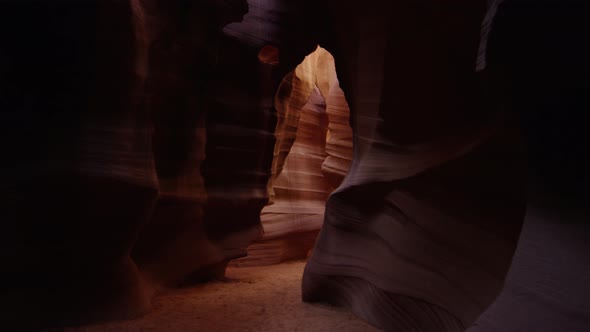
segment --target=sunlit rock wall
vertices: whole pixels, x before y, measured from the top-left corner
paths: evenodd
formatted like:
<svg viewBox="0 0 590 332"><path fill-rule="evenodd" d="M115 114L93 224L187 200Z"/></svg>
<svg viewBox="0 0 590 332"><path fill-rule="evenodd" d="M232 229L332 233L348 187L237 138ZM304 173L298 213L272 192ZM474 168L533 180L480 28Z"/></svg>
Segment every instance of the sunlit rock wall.
<svg viewBox="0 0 590 332"><path fill-rule="evenodd" d="M270 204L262 210L263 239L248 248L248 257L234 263L238 265L254 265L278 263L284 260L306 257L313 244L323 221L326 201L330 193L340 184L348 169L352 153L352 135L349 123L348 108L343 92L338 86L333 57L324 49L320 47L298 66L295 71L287 75L279 89L275 101L277 106L278 120L276 131L277 140L272 168L272 177L268 184L268 190L270 194Z"/></svg>

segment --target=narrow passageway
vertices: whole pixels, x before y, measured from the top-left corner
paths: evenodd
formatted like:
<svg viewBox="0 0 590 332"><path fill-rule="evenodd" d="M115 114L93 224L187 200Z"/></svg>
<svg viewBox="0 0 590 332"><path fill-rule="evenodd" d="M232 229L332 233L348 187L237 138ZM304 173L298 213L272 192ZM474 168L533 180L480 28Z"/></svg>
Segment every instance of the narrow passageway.
<svg viewBox="0 0 590 332"><path fill-rule="evenodd" d="M590 34L590 0L559 0L343 1L335 0L1 0L0 9L0 149L2 156L0 199L0 331L78 332L145 331L163 332L306 331L479 332L590 332L590 167L588 131L590 48L583 42Z"/></svg>
<svg viewBox="0 0 590 332"><path fill-rule="evenodd" d="M301 279L305 265L305 261L294 261L271 266L238 268L228 267L225 281L219 281L167 291L153 300L153 309L145 316L139 319L68 329L64 332L103 332L126 331L221 331L225 332L238 331L355 331L380 331L351 314L349 310L325 305L302 303L301 298Z"/></svg>
<svg viewBox="0 0 590 332"><path fill-rule="evenodd" d="M292 71L284 77L275 97L277 122L274 135L276 139L271 169L271 175L267 188L269 199L260 216L263 232L262 236L248 247L247 256L232 262L236 266L253 266L277 264L284 261L302 259L310 255L316 239L323 223L325 207L329 196L341 183L348 172L352 159L352 129L349 122L350 110L343 91L339 85L333 56L324 48L319 47L309 55Z"/></svg>

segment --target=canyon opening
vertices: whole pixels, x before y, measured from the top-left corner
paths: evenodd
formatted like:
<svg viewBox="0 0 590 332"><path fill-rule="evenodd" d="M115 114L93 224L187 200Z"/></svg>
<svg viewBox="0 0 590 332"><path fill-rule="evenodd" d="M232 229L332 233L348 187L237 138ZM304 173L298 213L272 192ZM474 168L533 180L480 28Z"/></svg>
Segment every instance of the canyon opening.
<svg viewBox="0 0 590 332"><path fill-rule="evenodd" d="M587 111L590 107L588 46L590 3L579 0L472 0L430 1L368 0L362 3L325 0L0 0L0 126L2 159L0 209L0 258L3 280L0 290L0 328L9 331L306 331L485 332L585 332L590 330L590 251Z"/></svg>

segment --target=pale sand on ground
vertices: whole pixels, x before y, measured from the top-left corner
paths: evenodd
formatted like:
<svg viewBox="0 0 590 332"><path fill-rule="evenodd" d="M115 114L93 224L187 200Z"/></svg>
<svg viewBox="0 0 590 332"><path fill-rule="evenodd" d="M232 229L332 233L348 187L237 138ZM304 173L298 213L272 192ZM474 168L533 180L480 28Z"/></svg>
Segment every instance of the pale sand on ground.
<svg viewBox="0 0 590 332"><path fill-rule="evenodd" d="M227 281L219 281L183 288L166 291L154 299L152 310L145 316L138 319L65 330L69 332L157 331L202 331L206 332L263 331L309 331L368 332L380 331L351 314L349 310L325 305L303 303L301 299L301 280L305 262L297 261L272 266L239 268L231 267L227 270Z"/></svg>

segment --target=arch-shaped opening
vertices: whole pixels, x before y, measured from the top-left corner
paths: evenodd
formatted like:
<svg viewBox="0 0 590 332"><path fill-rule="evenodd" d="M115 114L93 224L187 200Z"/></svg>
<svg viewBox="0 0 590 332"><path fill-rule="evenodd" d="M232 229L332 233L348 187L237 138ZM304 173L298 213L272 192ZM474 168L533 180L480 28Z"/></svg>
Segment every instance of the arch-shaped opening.
<svg viewBox="0 0 590 332"><path fill-rule="evenodd" d="M339 85L333 57L326 49L319 47L283 79L275 97L275 106L278 118L275 133L276 141L272 166L272 175L268 182L269 202L261 211L261 221L263 229L263 237L248 248L248 256L235 261L232 265L249 266L276 264L288 260L306 258L312 249L323 221L326 202L331 192L337 188L347 173L352 160L352 130L349 124L349 108L342 90ZM273 54L268 48L263 48L260 54L265 59Z"/></svg>

